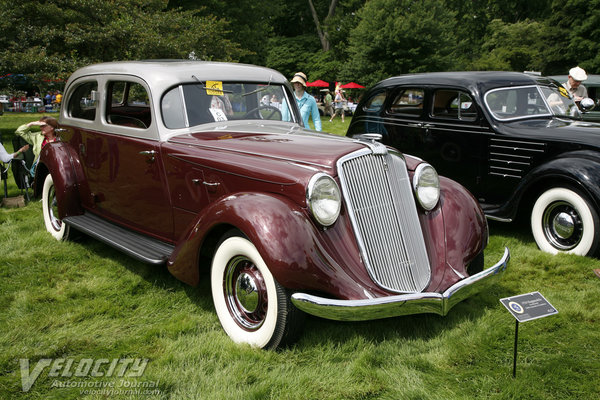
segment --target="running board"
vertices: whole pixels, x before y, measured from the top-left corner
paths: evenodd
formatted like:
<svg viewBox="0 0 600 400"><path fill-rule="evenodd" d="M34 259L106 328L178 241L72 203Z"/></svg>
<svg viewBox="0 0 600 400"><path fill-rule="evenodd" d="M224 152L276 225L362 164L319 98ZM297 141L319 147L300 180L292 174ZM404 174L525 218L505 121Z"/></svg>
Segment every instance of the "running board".
<svg viewBox="0 0 600 400"><path fill-rule="evenodd" d="M151 264L164 264L168 259L174 250L174 246L158 240L132 231L107 221L91 213L84 213L86 214L76 216L64 217L63 222L74 228L107 244L123 252L140 261Z"/></svg>

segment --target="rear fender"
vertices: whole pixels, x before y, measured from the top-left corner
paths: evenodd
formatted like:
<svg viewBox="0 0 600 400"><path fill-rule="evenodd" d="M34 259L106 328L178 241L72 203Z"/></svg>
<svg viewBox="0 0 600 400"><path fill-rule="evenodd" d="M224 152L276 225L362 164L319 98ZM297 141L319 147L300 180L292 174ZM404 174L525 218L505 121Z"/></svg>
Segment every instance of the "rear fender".
<svg viewBox="0 0 600 400"><path fill-rule="evenodd" d="M36 196L40 195L42 190L44 181L48 173L52 175L57 201L58 214L60 219L70 216L79 215L83 213L79 192L79 186L83 179L84 175L76 152L67 143L61 142L53 142L45 145L40 153L40 157L35 176L35 192Z"/></svg>

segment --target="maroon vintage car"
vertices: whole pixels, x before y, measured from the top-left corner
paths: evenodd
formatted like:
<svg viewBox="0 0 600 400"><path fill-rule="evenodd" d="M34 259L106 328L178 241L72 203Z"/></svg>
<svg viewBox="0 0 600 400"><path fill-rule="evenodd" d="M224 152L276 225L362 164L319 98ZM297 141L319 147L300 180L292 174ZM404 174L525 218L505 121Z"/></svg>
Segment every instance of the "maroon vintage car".
<svg viewBox="0 0 600 400"><path fill-rule="evenodd" d="M44 146L35 179L37 193L42 192L45 227L58 239L67 239L75 228L150 264L166 265L173 275L192 286L210 276L214 306L224 329L234 341L270 349L295 339L305 313L338 320L364 320L428 312L445 315L452 306L499 277L508 264L509 252L485 270L483 252L489 236L485 218L475 199L461 185L439 176L429 164L381 145L368 136L352 139L304 130L295 101L286 78L274 70L248 65L189 61L106 62L77 70L68 81L59 120L61 141Z"/></svg>

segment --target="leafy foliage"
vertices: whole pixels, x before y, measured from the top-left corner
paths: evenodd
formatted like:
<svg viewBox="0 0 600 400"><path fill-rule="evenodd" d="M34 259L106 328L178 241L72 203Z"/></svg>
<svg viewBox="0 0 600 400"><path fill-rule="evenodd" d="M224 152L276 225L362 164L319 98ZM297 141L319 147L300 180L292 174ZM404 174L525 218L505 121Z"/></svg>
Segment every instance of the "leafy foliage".
<svg viewBox="0 0 600 400"><path fill-rule="evenodd" d="M600 0L476 0L468 2L460 0L240 0L234 3L218 0L22 0L17 8L8 0L0 0L0 77L8 73L21 73L35 80L66 78L79 66L102 61L159 58L186 58L191 54L198 59L245 62L275 68L287 76L301 70L312 80L353 81L368 85L387 77L403 73L455 70L538 70L545 74L565 73L572 66L579 65L594 74L600 67ZM0 87L6 87L8 81L0 79Z"/></svg>
<svg viewBox="0 0 600 400"><path fill-rule="evenodd" d="M202 17L196 16L194 11L166 10L166 1L160 0L50 0L43 2L35 0L22 0L19 7L10 7L8 0L0 0L1 17L0 33L2 44L0 53L1 69L4 73L17 71L37 78L52 77L65 78L79 66L104 61L156 58L187 58L192 51L199 59L234 61L246 53L239 45L225 38L228 27L227 22L214 16Z"/></svg>
<svg viewBox="0 0 600 400"><path fill-rule="evenodd" d="M527 19L523 21L514 23L506 23L498 19L493 19L489 25L482 47L482 56L472 64L474 70L496 70L519 71L531 70L540 71L544 69L546 63L543 51L546 47L544 44L547 39L545 34L546 28L543 23L532 21Z"/></svg>
<svg viewBox="0 0 600 400"><path fill-rule="evenodd" d="M456 42L454 33L456 22L454 18L455 14L447 9L443 1L439 0L414 1L410 0L371 0L358 12L359 24L350 33L349 61L341 74L342 80L350 80L361 76L363 84L371 84L389 76L412 72L441 71L453 67L452 44Z"/></svg>

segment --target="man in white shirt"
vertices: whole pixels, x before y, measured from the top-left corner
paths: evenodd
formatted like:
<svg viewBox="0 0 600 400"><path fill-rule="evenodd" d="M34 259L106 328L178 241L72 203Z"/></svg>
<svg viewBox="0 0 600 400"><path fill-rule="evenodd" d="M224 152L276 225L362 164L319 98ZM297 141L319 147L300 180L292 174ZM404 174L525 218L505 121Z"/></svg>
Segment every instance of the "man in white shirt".
<svg viewBox="0 0 600 400"><path fill-rule="evenodd" d="M580 83L587 79L587 75L585 71L578 66L570 69L569 72L568 81L562 84L569 92L574 99L575 102L580 102L584 98L588 97L587 93L587 89Z"/></svg>

